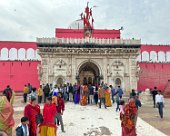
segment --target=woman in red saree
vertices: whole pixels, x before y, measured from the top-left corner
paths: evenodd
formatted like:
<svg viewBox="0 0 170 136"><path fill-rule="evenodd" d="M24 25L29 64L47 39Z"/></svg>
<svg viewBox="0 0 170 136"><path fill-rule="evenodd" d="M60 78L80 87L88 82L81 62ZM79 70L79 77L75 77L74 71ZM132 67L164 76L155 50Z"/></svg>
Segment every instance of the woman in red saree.
<svg viewBox="0 0 170 136"><path fill-rule="evenodd" d="M14 125L15 124L13 116L14 112L12 105L13 100L14 96L14 94L11 89L7 87L4 91L3 94L3 95L0 100L0 131L4 132L5 133L9 136L12 136L12 128Z"/></svg>
<svg viewBox="0 0 170 136"><path fill-rule="evenodd" d="M43 115L43 122L40 126L40 136L56 136L56 130L57 128L55 124L56 114L57 111L56 108L55 104L52 103L52 98L50 97L48 97L45 106L44 104Z"/></svg>
<svg viewBox="0 0 170 136"><path fill-rule="evenodd" d="M126 104L123 110L123 112L120 112L120 116L122 131L122 136L136 136L137 134L136 135L135 121L135 117L137 113L137 110L134 99L133 98L128 101L130 102Z"/></svg>
<svg viewBox="0 0 170 136"><path fill-rule="evenodd" d="M35 97L31 97L31 102L25 106L24 112L24 116L28 118L29 120L29 132L30 136L36 136L37 134L37 130L36 117L39 113L40 115L40 106L37 104L36 99Z"/></svg>

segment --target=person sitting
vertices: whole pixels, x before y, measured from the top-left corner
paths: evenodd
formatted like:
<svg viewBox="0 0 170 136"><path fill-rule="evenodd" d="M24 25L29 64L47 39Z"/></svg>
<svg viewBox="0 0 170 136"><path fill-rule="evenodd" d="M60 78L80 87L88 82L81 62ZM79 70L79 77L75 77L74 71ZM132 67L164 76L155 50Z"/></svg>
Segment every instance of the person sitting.
<svg viewBox="0 0 170 136"><path fill-rule="evenodd" d="M16 136L29 136L29 128L28 127L29 121L27 117L22 117L21 119L21 123L19 125L16 129Z"/></svg>

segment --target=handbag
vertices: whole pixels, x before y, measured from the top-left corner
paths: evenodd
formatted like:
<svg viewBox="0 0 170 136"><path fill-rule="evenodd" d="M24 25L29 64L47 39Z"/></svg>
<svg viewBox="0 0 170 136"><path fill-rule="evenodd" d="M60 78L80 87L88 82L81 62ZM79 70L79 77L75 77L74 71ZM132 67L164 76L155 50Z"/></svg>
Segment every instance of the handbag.
<svg viewBox="0 0 170 136"><path fill-rule="evenodd" d="M38 125L42 123L43 121L43 117L41 113L39 114L37 114L36 117L36 124Z"/></svg>

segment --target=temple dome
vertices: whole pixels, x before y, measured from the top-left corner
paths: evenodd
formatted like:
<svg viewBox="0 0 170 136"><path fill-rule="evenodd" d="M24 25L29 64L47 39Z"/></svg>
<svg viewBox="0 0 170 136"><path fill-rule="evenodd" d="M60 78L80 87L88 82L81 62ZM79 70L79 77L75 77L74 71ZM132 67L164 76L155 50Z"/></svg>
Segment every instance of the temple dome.
<svg viewBox="0 0 170 136"><path fill-rule="evenodd" d="M84 29L84 26L83 19L78 19L80 20L77 20L73 22L69 25L69 29Z"/></svg>

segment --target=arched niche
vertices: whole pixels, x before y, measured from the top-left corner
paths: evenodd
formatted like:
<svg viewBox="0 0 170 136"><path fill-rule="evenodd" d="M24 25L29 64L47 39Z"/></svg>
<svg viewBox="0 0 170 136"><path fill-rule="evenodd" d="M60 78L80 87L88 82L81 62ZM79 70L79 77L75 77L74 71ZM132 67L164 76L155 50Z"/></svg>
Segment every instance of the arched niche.
<svg viewBox="0 0 170 136"><path fill-rule="evenodd" d="M149 53L147 51L143 51L142 54L142 61L145 61L143 62L148 61L149 61Z"/></svg>
<svg viewBox="0 0 170 136"><path fill-rule="evenodd" d="M157 61L157 53L155 51L151 51L150 54L150 61L155 62Z"/></svg>
<svg viewBox="0 0 170 136"><path fill-rule="evenodd" d="M165 60L166 56L165 58L165 52L161 51L159 51L158 54L158 61L161 62L165 62L166 58Z"/></svg>
<svg viewBox="0 0 170 136"><path fill-rule="evenodd" d="M166 61L169 62L170 62L170 52L166 52Z"/></svg>
<svg viewBox="0 0 170 136"><path fill-rule="evenodd" d="M0 56L1 60L8 60L9 58L8 57L8 53L9 53L7 48L2 48L1 51L1 58Z"/></svg>
<svg viewBox="0 0 170 136"><path fill-rule="evenodd" d="M35 53L34 49L30 48L27 50L27 60L34 60L35 58Z"/></svg>
<svg viewBox="0 0 170 136"><path fill-rule="evenodd" d="M24 48L20 48L18 51L18 59L21 60L26 60L26 50Z"/></svg>

